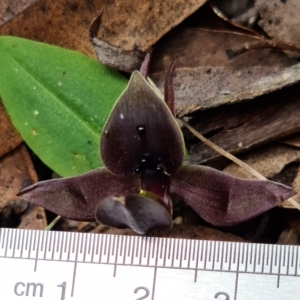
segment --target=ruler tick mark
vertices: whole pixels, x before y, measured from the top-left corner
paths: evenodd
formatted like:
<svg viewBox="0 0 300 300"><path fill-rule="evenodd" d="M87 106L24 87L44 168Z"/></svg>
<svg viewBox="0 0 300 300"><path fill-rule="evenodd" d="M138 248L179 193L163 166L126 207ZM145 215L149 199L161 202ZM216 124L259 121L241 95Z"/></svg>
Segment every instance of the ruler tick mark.
<svg viewBox="0 0 300 300"><path fill-rule="evenodd" d="M197 247L196 263L195 273L194 282L197 282L198 264L199 258L199 254L200 242L202 245L203 241L198 241L200 240L196 241Z"/></svg>
<svg viewBox="0 0 300 300"><path fill-rule="evenodd" d="M75 260L73 272L72 284L71 293L71 297L75 296L74 295L75 287L76 276L77 268L77 260L79 248L80 239L78 234L74 235L77 237L76 250L74 249L72 250L76 251L75 254Z"/></svg>
<svg viewBox="0 0 300 300"><path fill-rule="evenodd" d="M117 235L116 249L115 254L115 261L114 266L113 277L116 277L117 266L118 256L119 238ZM114 247L115 245L115 239L114 241Z"/></svg>

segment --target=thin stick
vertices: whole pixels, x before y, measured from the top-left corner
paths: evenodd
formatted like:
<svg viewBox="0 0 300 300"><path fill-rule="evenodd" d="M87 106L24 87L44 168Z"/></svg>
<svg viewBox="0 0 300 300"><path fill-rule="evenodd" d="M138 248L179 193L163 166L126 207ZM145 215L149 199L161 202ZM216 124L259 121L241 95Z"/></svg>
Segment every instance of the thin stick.
<svg viewBox="0 0 300 300"><path fill-rule="evenodd" d="M230 49L226 49L226 53L229 59L231 59L237 56L246 52L247 51L258 49L272 49L284 51L290 51L300 53L300 49L298 45L290 43L286 43L278 41L268 40L262 40L260 41L256 41L244 44L235 48Z"/></svg>
<svg viewBox="0 0 300 300"><path fill-rule="evenodd" d="M62 217L58 215L45 229L45 230L49 230L48 231L52 229L57 223L60 219Z"/></svg>
<svg viewBox="0 0 300 300"><path fill-rule="evenodd" d="M187 123L181 119L177 119L179 123L180 123L184 126L194 135L207 145L222 155L226 157L253 175L260 179L264 180L268 180L267 178L262 175L245 163L229 153L218 146L206 138ZM290 198L286 200L288 201L295 207L299 210L300 210L300 205L292 198Z"/></svg>

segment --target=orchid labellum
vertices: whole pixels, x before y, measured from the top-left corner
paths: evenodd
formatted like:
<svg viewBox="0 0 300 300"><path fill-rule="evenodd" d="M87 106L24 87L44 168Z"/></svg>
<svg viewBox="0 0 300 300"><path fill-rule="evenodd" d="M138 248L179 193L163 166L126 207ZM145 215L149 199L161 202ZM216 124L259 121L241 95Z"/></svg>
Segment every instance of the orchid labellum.
<svg viewBox="0 0 300 300"><path fill-rule="evenodd" d="M210 223L217 226L231 226L255 217L279 204L293 195L294 191L289 187L275 182L259 180L246 180L233 177L211 168L197 165L182 166L184 155L184 142L183 137L174 117L174 96L172 80L174 68L173 63L166 75L165 94L165 101L161 100L154 89L140 72L136 71L132 74L128 86L116 103L108 119L103 131L100 144L101 159L106 166L76 177L43 181L24 189L19 195L24 199L43 206L47 209L66 218L84 221L97 221L110 226L120 228L130 227L137 232L143 234L154 228L172 226L172 206L170 197L171 193L179 196L203 218Z"/></svg>

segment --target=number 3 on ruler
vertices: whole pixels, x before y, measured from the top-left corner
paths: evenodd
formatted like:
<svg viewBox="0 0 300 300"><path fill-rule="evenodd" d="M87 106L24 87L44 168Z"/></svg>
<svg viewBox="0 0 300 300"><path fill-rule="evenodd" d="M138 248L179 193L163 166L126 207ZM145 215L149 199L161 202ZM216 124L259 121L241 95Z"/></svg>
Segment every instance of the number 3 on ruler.
<svg viewBox="0 0 300 300"><path fill-rule="evenodd" d="M144 299L148 297L150 293L149 289L145 287L137 287L134 291L134 293L137 293L140 289L141 291L141 289L145 291L145 295L144 295L141 297L136 299L136 300L140 300Z"/></svg>
<svg viewBox="0 0 300 300"><path fill-rule="evenodd" d="M214 298L220 299L219 298L220 295L222 295L226 297L221 299L227 300L231 299L230 298L229 294L225 292L219 292L215 294Z"/></svg>

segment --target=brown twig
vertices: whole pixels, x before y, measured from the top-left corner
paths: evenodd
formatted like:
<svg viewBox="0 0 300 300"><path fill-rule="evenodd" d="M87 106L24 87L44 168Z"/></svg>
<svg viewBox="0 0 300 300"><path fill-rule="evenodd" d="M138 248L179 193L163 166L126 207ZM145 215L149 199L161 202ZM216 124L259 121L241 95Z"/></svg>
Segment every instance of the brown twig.
<svg viewBox="0 0 300 300"><path fill-rule="evenodd" d="M244 44L235 48L227 49L225 51L229 59L232 59L237 56L246 52L247 51L259 49L272 49L284 51L291 51L295 52L300 53L300 48L299 46L294 44L277 41L269 40L259 40L261 41L256 41Z"/></svg>

